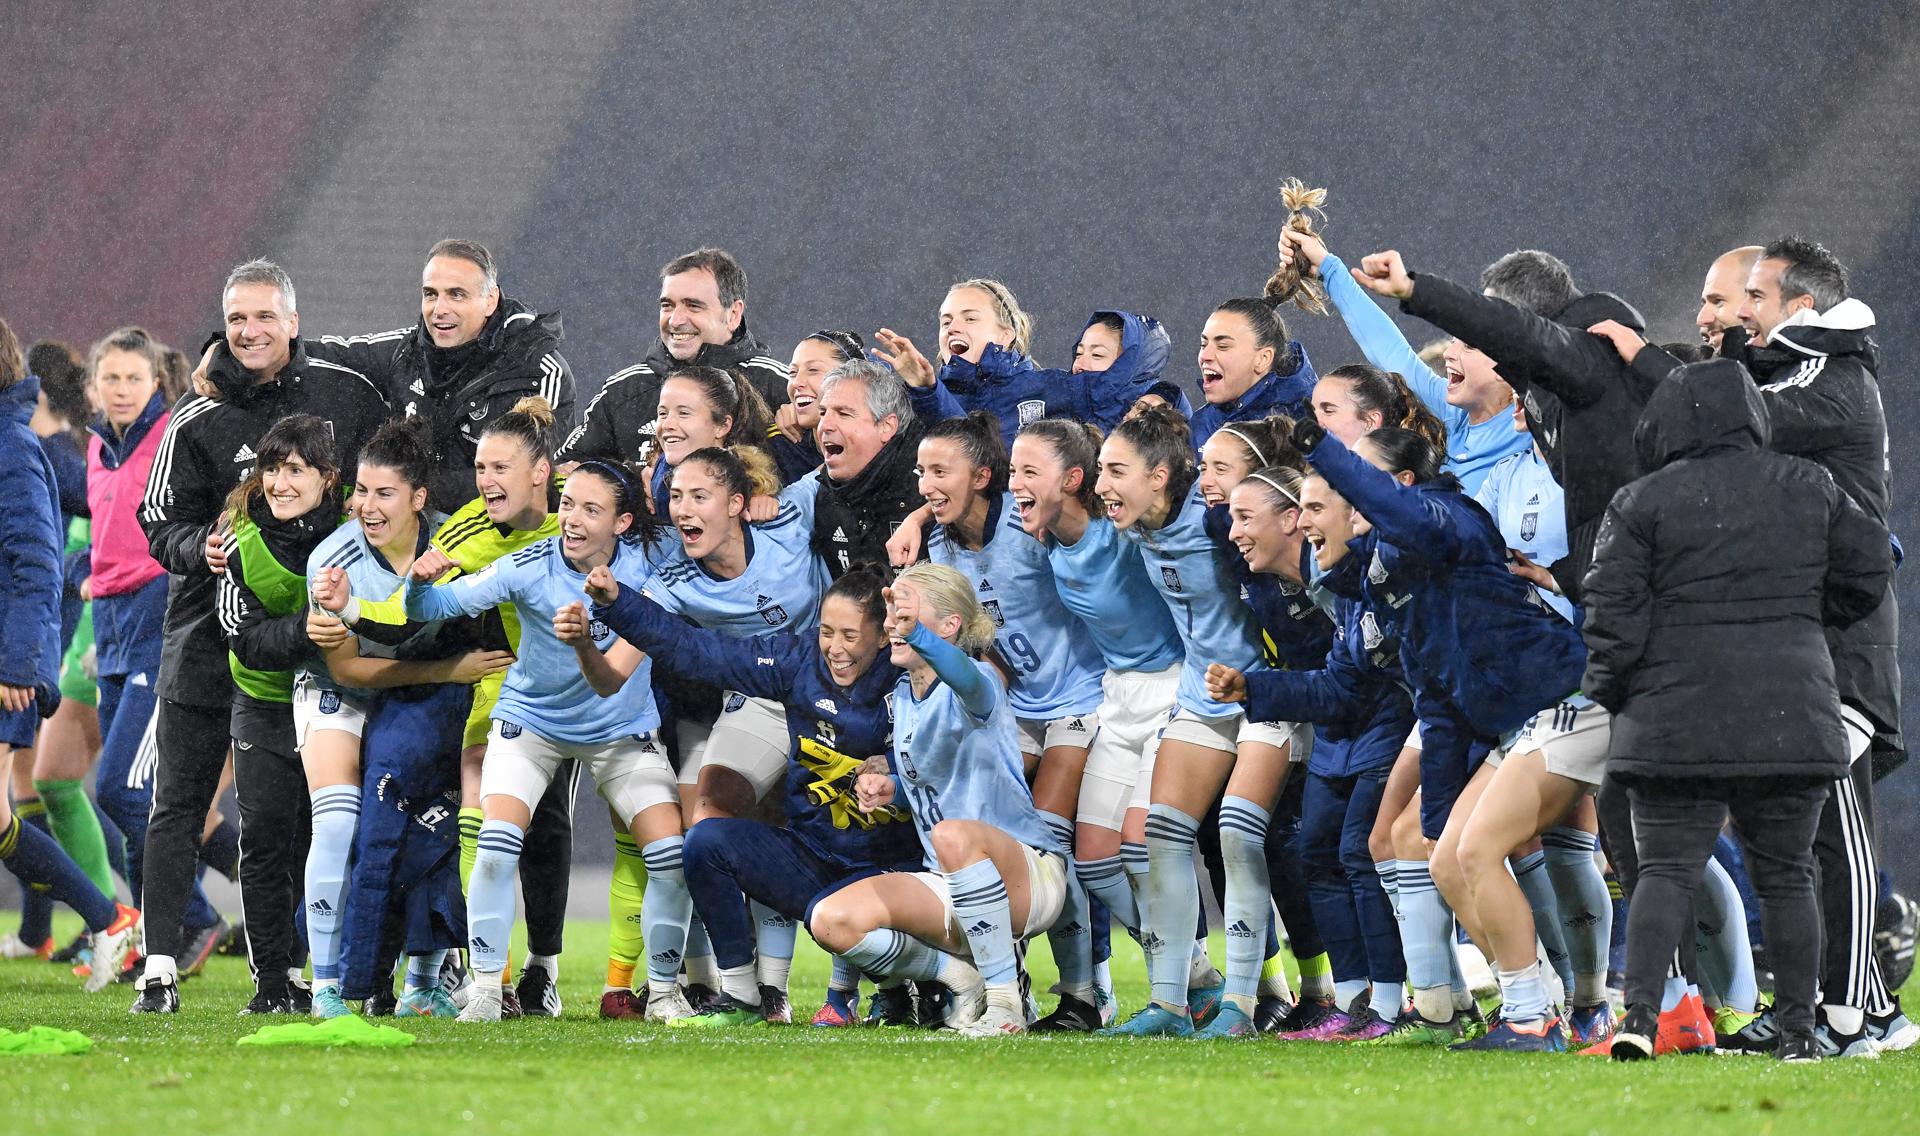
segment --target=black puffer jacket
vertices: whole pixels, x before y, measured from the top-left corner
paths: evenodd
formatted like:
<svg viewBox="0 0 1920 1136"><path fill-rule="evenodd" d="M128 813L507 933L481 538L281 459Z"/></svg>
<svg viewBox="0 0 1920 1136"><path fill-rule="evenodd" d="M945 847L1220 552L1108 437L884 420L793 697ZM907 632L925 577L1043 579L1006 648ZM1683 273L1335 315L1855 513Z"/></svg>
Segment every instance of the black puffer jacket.
<svg viewBox="0 0 1920 1136"><path fill-rule="evenodd" d="M1402 308L1489 355L1525 403L1530 429L1564 493L1569 552L1564 560L1548 566L1562 592L1576 602L1602 516L1613 493L1636 475L1632 430L1651 389L1634 375L1608 342L1585 331L1604 320L1615 320L1638 331L1644 328L1644 318L1624 300L1605 292L1581 294L1549 320L1435 276L1420 274Z"/></svg>
<svg viewBox="0 0 1920 1136"><path fill-rule="evenodd" d="M1636 448L1650 473L1618 491L1608 509L1585 586L1588 663L1582 691L1614 712L1609 772L1623 778L1771 776L1838 777L1849 764L1837 687L1823 629L1854 623L1880 605L1893 569L1886 528L1855 505L1821 466L1768 451L1768 410L1742 367L1730 360L1713 360L1679 369L1655 392L1635 432Z"/></svg>
<svg viewBox="0 0 1920 1136"><path fill-rule="evenodd" d="M1866 304L1850 298L1822 313L1808 312L1774 329L1766 347L1748 345L1743 331L1729 330L1723 340L1723 352L1744 362L1758 387L1772 427L1770 448L1820 463L1848 496L1876 521L1886 524L1890 506L1888 431L1877 382L1877 350L1870 334L1876 318ZM1897 604L1890 581L1883 602L1866 618L1828 634L1843 703L1865 718L1872 731L1876 775L1882 775L1905 760L1901 727ZM1650 346L1637 355L1634 368L1645 378L1663 375L1677 363L1671 355Z"/></svg>
<svg viewBox="0 0 1920 1136"><path fill-rule="evenodd" d="M580 424L562 443L556 460L563 462L597 458L643 463L651 457L661 387L667 375L677 367L688 365L715 366L751 383L770 409L787 403L788 366L771 355L768 347L750 335L744 319L730 343L705 345L692 361L675 360L657 337L644 360L610 376L587 406Z"/></svg>
<svg viewBox="0 0 1920 1136"><path fill-rule="evenodd" d="M554 440L567 438L577 424L575 383L571 370L557 348L565 334L559 313L538 314L521 302L503 296L495 312L474 342L452 349L435 348L423 324L370 336L326 337L308 347L313 355L360 371L381 388L394 410L426 419L440 459L429 488L429 507L450 514L476 496L473 468L475 449L486 424L506 413L523 397L540 396L555 410Z"/></svg>
<svg viewBox="0 0 1920 1136"><path fill-rule="evenodd" d="M158 449L138 516L153 557L172 574L165 617L159 696L188 705L225 708L232 697L226 642L214 613L216 582L205 561L204 541L223 513L226 496L256 464L255 449L270 426L285 415L308 412L331 425L343 484L350 484L359 451L389 414L378 388L359 372L308 355L304 342L294 339L289 364L270 382L260 383L256 374L241 367L222 339L207 372L218 398L189 394L174 407Z"/></svg>

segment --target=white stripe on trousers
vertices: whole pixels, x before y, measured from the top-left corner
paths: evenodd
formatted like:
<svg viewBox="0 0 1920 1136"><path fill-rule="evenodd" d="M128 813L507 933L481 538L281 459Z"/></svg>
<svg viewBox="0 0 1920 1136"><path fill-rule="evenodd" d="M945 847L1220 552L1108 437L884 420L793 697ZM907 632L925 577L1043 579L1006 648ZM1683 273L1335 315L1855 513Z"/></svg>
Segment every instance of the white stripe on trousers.
<svg viewBox="0 0 1920 1136"><path fill-rule="evenodd" d="M1870 822L1861 807L1858 794L1850 775L1838 778L1831 789L1848 870L1849 916L1846 928L1827 928L1828 934L1843 933L1846 956L1846 985L1836 1001L1831 991L1823 996L1830 1003L1863 1009L1878 1015L1891 1009L1891 998L1873 953L1873 930L1878 884L1876 859L1872 844Z"/></svg>

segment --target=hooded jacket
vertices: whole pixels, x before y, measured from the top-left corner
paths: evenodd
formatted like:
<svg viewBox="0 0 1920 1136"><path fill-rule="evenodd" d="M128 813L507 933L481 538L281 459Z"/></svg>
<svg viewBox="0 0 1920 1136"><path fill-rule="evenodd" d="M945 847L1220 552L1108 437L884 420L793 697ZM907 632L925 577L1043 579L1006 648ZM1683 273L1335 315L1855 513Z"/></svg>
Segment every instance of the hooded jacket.
<svg viewBox="0 0 1920 1136"><path fill-rule="evenodd" d="M1255 420L1281 413L1297 421L1312 417L1312 392L1319 379L1304 347L1297 342L1289 341L1287 358L1297 359L1298 365L1286 376L1271 371L1230 404L1204 403L1192 413L1192 439L1196 453L1216 431L1229 422Z"/></svg>
<svg viewBox="0 0 1920 1136"><path fill-rule="evenodd" d="M154 461L160 447L169 413L164 394L157 392L124 432L114 430L103 415L92 423L88 451L87 497L91 516L91 591L96 601L135 592L165 572L152 556L136 515Z"/></svg>
<svg viewBox="0 0 1920 1136"><path fill-rule="evenodd" d="M1770 447L1776 452L1808 459L1824 467L1836 483L1873 521L1887 524L1891 497L1887 424L1877 383L1878 352L1870 334L1876 318L1867 304L1850 298L1822 313L1803 309L1774 329L1765 347L1752 346L1740 328L1725 333L1721 351L1744 363L1758 389L1771 426ZM1890 582L1882 603L1863 619L1827 633L1842 701L1868 719L1880 775L1905 759L1901 729L1897 602ZM1656 381L1680 365L1678 359L1650 344L1636 355L1634 367L1642 382Z"/></svg>
<svg viewBox="0 0 1920 1136"><path fill-rule="evenodd" d="M1588 661L1583 691L1613 712L1609 773L1624 778L1800 776L1825 780L1845 775L1849 762L1838 691L1822 628L1852 624L1879 606L1891 579L1892 559L1886 528L1856 505L1818 464L1768 451L1769 409L1738 362L1714 360L1677 370L1653 396L1634 433L1640 460L1650 472L1619 491L1609 506L1586 585Z"/></svg>
<svg viewBox="0 0 1920 1136"><path fill-rule="evenodd" d="M565 335L559 313L540 314L518 301L504 296L475 341L457 348L437 349L423 324L369 336L325 337L308 346L312 355L359 371L375 384L395 411L426 419L439 460L429 483L429 507L448 514L475 497L473 462L478 439L487 423L510 411L522 397L543 397L555 412L554 438L565 438L577 424L575 383L571 370L557 347Z"/></svg>
<svg viewBox="0 0 1920 1136"><path fill-rule="evenodd" d="M0 654L0 683L37 689L41 711L49 716L58 705L58 673L61 661L59 608L62 592L62 555L65 534L58 526L59 506L55 473L29 423L36 406L41 383L30 375L0 392L0 499L8 504L0 513L0 633L7 646Z"/></svg>
<svg viewBox="0 0 1920 1136"><path fill-rule="evenodd" d="M1053 399L1059 396L1059 371L1041 370L1028 356L1012 348L989 343L977 364L960 357L949 358L941 367L932 386L908 388L916 418L931 423L981 410L993 414L999 423L1003 442L1009 448L1022 426L1054 413Z"/></svg>
<svg viewBox="0 0 1920 1136"><path fill-rule="evenodd" d="M1598 526L1613 492L1637 475L1631 430L1652 388L1623 362L1610 343L1585 329L1610 319L1641 332L1645 318L1621 298L1605 292L1583 294L1548 319L1429 274L1419 274L1402 308L1489 355L1525 403L1530 429L1564 491L1569 547L1568 557L1548 567L1564 595L1576 603Z"/></svg>
<svg viewBox="0 0 1920 1136"><path fill-rule="evenodd" d="M643 463L651 456L658 413L660 389L667 375L676 368L692 365L712 366L751 383L770 409L787 403L788 365L770 356L768 348L751 335L744 317L732 340L724 344L705 344L692 361L674 360L663 341L656 338L643 361L609 376L588 405L579 424L560 446L555 461L570 462L594 457Z"/></svg>
<svg viewBox="0 0 1920 1136"><path fill-rule="evenodd" d="M361 448L389 414L379 389L358 371L308 355L303 342L294 339L289 362L273 380L264 383L240 365L222 339L207 372L219 397L188 394L172 411L149 477L138 517L153 556L171 575L158 696L188 705L224 709L232 700L225 641L214 615L215 580L204 559L204 541L221 517L227 495L256 464L255 447L274 422L289 414L311 413L331 423L343 484L350 484Z"/></svg>
<svg viewBox="0 0 1920 1136"><path fill-rule="evenodd" d="M1108 433L1122 420L1135 401L1148 394L1158 394L1185 418L1192 418L1192 405L1178 385L1162 377L1171 352L1170 336L1154 318L1114 309L1094 312L1087 322L1088 328L1106 316L1116 317L1122 324L1121 351L1107 370L1098 372L1045 371L1053 393L1048 396L1048 413L1091 423Z"/></svg>
<svg viewBox="0 0 1920 1136"><path fill-rule="evenodd" d="M1428 740L1421 757L1423 833L1437 839L1454 799L1470 773L1465 744L1473 736L1498 738L1578 690L1586 653L1577 630L1546 605L1532 586L1508 570L1505 542L1492 518L1447 475L1406 487L1309 423L1295 434L1296 445L1319 435L1304 451L1312 466L1373 525L1375 539L1364 591L1384 633L1399 637L1404 673L1423 727L1455 721L1464 726L1457 746L1437 747Z"/></svg>

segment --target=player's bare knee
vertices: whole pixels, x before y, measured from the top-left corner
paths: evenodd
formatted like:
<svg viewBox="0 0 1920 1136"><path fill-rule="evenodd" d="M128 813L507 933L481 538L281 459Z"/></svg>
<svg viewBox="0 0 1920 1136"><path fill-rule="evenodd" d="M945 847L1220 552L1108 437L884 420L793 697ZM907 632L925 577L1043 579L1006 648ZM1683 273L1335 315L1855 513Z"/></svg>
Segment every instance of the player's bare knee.
<svg viewBox="0 0 1920 1136"><path fill-rule="evenodd" d="M945 870L952 871L962 868L984 857L984 853L971 828L965 823L954 821L942 821L935 824L930 835L936 856Z"/></svg>

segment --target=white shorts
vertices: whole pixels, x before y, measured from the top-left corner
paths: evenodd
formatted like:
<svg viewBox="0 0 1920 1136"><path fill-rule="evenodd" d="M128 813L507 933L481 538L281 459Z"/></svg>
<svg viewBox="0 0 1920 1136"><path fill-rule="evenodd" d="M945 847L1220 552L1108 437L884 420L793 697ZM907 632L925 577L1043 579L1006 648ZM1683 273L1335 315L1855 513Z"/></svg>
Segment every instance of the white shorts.
<svg viewBox="0 0 1920 1136"><path fill-rule="evenodd" d="M682 721L679 726L683 760L678 775L679 784L691 786L697 784L700 771L709 764L734 771L750 781L756 799L762 798L782 780L792 744L783 707L777 702L726 691L721 715L709 726Z"/></svg>
<svg viewBox="0 0 1920 1136"><path fill-rule="evenodd" d="M1067 866L1060 854L1024 847L1030 900L1026 926L1018 938L1032 938L1050 929L1063 911L1067 889ZM954 909L946 877L939 872L919 872L912 875L931 890L940 901L944 910L950 941L965 946L967 940Z"/></svg>
<svg viewBox="0 0 1920 1136"><path fill-rule="evenodd" d="M1099 728L1089 751L1075 816L1079 823L1118 831L1140 785L1150 789L1154 754L1157 750L1159 730L1174 708L1182 665L1177 664L1160 672L1109 671L1102 677L1103 699L1098 711Z"/></svg>
<svg viewBox="0 0 1920 1136"><path fill-rule="evenodd" d="M653 805L680 803L677 788L665 750L654 734L625 736L602 744L555 742L522 727L495 719L482 769L481 796L504 795L520 800L530 811L535 808L564 760L576 760L590 770L600 794L626 822Z"/></svg>
<svg viewBox="0 0 1920 1136"><path fill-rule="evenodd" d="M1610 743L1611 715L1605 708L1597 705L1577 706L1564 701L1535 715L1519 732L1507 752L1519 754L1539 750L1543 755L1547 771L1581 783L1589 793L1596 791L1605 772Z"/></svg>
<svg viewBox="0 0 1920 1136"><path fill-rule="evenodd" d="M324 688L303 673L296 678L292 695L292 710L296 747L304 749L313 730L332 730L348 733L357 738L362 737L366 720L365 707L360 701L342 691Z"/></svg>
<svg viewBox="0 0 1920 1136"><path fill-rule="evenodd" d="M1226 753L1236 753L1240 744L1255 742L1277 747L1291 745L1289 760L1293 764L1306 761L1311 754L1313 729L1309 723L1270 723L1249 721L1243 712L1220 718L1203 717L1183 708L1177 711L1160 732L1160 741L1179 741Z"/></svg>
<svg viewBox="0 0 1920 1136"><path fill-rule="evenodd" d="M1017 718L1020 753L1038 758L1049 748L1062 747L1086 749L1093 741L1101 722L1099 712L1065 716L1049 720Z"/></svg>

